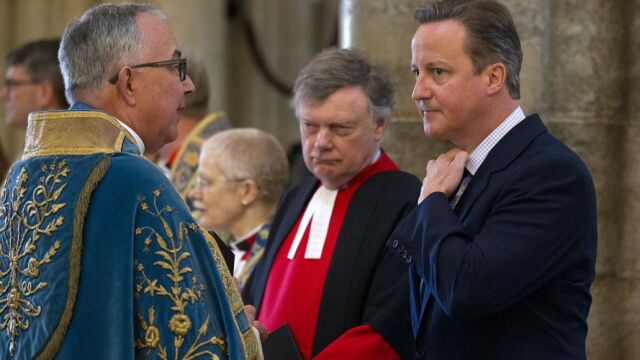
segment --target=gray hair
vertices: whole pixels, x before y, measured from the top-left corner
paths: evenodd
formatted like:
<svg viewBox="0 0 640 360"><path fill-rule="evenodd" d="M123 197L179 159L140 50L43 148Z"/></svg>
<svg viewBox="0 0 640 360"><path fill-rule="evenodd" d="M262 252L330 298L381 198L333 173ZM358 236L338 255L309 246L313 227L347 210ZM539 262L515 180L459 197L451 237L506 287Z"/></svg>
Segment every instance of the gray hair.
<svg viewBox="0 0 640 360"><path fill-rule="evenodd" d="M259 189L258 199L269 205L275 205L288 180L288 164L286 154L282 146L274 136L258 129L250 128L228 129L215 134L203 143L200 156L212 156L221 172L228 180L251 180L255 181Z"/></svg>
<svg viewBox="0 0 640 360"><path fill-rule="evenodd" d="M451 19L458 21L465 26L467 34L464 47L465 52L472 61L476 75L489 65L499 62L505 65L506 71L506 84L512 99L520 99L520 82L519 77L522 61L522 53L520 39L511 15L507 7L494 0L446 0L438 2L429 3L419 8L414 11L414 18L421 24Z"/></svg>
<svg viewBox="0 0 640 360"><path fill-rule="evenodd" d="M70 104L86 96L93 90L97 89L118 72L121 67L137 60L142 43L142 33L136 21L136 17L141 14L149 14L164 20L165 16L161 11L150 5L142 4L102 4L90 9L83 14L80 19L69 24L66 28L63 35L58 56L65 84L65 94Z"/></svg>
<svg viewBox="0 0 640 360"><path fill-rule="evenodd" d="M292 105L298 118L302 103L309 100L324 101L334 92L343 88L355 86L361 87L366 95L369 109L372 119L381 118L388 119L392 114L395 101L395 90L388 74L381 66L370 64L364 56L354 49L347 49L329 48L316 55L312 61L301 71L294 85L294 94Z"/></svg>

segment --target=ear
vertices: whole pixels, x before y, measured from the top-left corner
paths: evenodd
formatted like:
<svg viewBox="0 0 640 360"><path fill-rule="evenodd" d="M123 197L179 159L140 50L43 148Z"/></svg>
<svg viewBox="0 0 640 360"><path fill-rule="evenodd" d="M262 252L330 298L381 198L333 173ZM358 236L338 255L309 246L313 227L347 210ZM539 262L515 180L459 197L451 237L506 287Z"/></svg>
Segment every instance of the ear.
<svg viewBox="0 0 640 360"><path fill-rule="evenodd" d="M135 90L137 90L137 85L134 81L133 76L133 71L130 67L126 67L126 66L121 68L118 74L118 79L115 85L119 95L124 101L127 105L134 106L136 103L135 94Z"/></svg>
<svg viewBox="0 0 640 360"><path fill-rule="evenodd" d="M376 142L381 141L382 138L384 133L387 120L388 119L382 118L384 117L380 117L374 120L374 139Z"/></svg>
<svg viewBox="0 0 640 360"><path fill-rule="evenodd" d="M254 180L248 179L250 180L245 180L240 184L241 190L240 188L241 194L241 202L244 206L248 206L257 201L258 197L259 189L257 184Z"/></svg>
<svg viewBox="0 0 640 360"><path fill-rule="evenodd" d="M485 75L487 80L487 84L486 95L491 96L499 92L504 86L506 79L507 72L506 71L506 67L501 63L495 63L486 67L483 72Z"/></svg>

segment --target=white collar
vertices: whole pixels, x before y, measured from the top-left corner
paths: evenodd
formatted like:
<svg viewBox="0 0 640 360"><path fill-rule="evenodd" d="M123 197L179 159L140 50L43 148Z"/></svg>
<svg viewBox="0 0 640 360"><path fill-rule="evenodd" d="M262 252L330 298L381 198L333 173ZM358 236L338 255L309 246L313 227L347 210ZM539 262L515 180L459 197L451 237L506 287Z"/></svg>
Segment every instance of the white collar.
<svg viewBox="0 0 640 360"><path fill-rule="evenodd" d="M470 154L465 168L470 172L471 175L475 175L477 171L495 145L514 127L526 118L524 113L520 106L517 106L510 115L505 118L498 127L497 127L473 150Z"/></svg>
<svg viewBox="0 0 640 360"><path fill-rule="evenodd" d="M132 129L130 127L120 120L114 117L132 136L135 139L137 147L139 148L141 156L142 155L144 155L145 150L145 146L142 140L138 134Z"/></svg>

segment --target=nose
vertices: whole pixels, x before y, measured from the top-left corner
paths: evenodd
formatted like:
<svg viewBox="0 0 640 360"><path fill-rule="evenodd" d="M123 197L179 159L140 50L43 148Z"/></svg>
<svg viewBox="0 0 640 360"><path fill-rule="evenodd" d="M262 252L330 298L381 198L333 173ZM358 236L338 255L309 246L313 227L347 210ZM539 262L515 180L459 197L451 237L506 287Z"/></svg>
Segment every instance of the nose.
<svg viewBox="0 0 640 360"><path fill-rule="evenodd" d="M323 150L327 150L332 148L332 136L333 136L330 128L328 127L321 127L317 134L315 141L315 147Z"/></svg>
<svg viewBox="0 0 640 360"><path fill-rule="evenodd" d="M433 93L430 82L425 77L420 75L416 78L412 93L412 100L416 101L424 99L428 99L432 97Z"/></svg>
<svg viewBox="0 0 640 360"><path fill-rule="evenodd" d="M195 90L195 88L194 84L189 76L187 75L185 79L182 83L185 95L191 93Z"/></svg>

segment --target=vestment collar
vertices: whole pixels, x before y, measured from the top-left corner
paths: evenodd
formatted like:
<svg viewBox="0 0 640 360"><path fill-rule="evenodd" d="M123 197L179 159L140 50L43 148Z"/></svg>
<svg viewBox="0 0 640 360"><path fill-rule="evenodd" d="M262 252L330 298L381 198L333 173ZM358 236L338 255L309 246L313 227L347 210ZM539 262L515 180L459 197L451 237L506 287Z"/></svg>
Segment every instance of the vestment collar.
<svg viewBox="0 0 640 360"><path fill-rule="evenodd" d="M110 153L126 151L140 154L139 149L136 145L135 139L122 125L118 120L103 112L86 110L77 111L72 110L68 111L54 111L36 112L30 114L26 136L23 158L27 158L35 156L58 155L84 155L102 152Z"/></svg>

